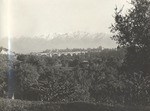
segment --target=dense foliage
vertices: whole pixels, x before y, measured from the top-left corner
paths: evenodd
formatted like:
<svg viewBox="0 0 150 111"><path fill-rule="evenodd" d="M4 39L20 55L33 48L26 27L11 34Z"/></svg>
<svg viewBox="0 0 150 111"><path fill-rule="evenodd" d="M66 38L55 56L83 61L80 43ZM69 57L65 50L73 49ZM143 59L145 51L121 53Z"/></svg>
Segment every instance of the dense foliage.
<svg viewBox="0 0 150 111"><path fill-rule="evenodd" d="M123 60L124 54L124 49L115 50L117 49L105 49L100 52L91 52L83 54L73 55L63 55L59 56L55 55L51 57L46 56L26 55L18 55L15 61L12 61L11 72L13 81L10 85L12 89L11 94L15 96L15 98L25 100L52 101L56 102L61 101L68 102L75 101L79 101L106 102L112 104L116 98L116 89L123 86L123 82L119 81L118 74L119 67L120 67ZM7 72L3 74L7 77ZM7 89L3 90L9 93ZM5 97L2 94L1 97Z"/></svg>
<svg viewBox="0 0 150 111"><path fill-rule="evenodd" d="M63 55L59 56L55 55L51 57L47 56L27 55L19 54L11 63L11 80L11 84L8 84L8 64L7 58L5 55L5 61L1 62L1 65L6 67L2 70L6 71L2 73L1 78L3 81L0 85L3 86L5 83L5 87L2 87L1 91L1 97L15 97L15 99L28 100L40 101L59 102L72 102L79 101L99 103L104 103L112 105L115 104L141 104L148 105L150 97L149 96L149 80L150 78L146 76L146 78L141 76L144 73L133 73L132 75L128 74L123 74L128 72L122 72L122 65L124 62L125 49L121 48L117 49L105 49L100 52L89 52L84 54L72 55ZM10 93L7 88L8 86L12 89ZM3 60L4 56L1 56L0 60ZM130 78L127 76L131 76Z"/></svg>
<svg viewBox="0 0 150 111"><path fill-rule="evenodd" d="M148 0L131 0L131 4L134 6L132 8L128 10L128 13L124 15L124 14L120 13L123 11L118 11L116 7L115 18L115 24L112 25L111 30L114 34L113 39L116 40L120 47L121 46L126 47L127 51L127 52L124 65L126 66L127 70L131 72L131 73L140 71L144 72L144 74L150 73L150 67L149 69L150 63L150 57L149 59L150 53L150 1Z"/></svg>
<svg viewBox="0 0 150 111"><path fill-rule="evenodd" d="M128 101L128 104L145 104L145 105L150 103L150 98L149 100L150 94L150 74L150 46L150 1L148 0L131 0L132 9L131 7L126 14L121 14L122 10L117 11L117 7L116 9L115 18L115 23L112 25L111 30L114 34L113 39L116 40L119 45L119 47L123 47L126 48L126 53L123 65L120 72L119 72L122 76L122 80L124 83L126 88L123 90L125 101Z"/></svg>

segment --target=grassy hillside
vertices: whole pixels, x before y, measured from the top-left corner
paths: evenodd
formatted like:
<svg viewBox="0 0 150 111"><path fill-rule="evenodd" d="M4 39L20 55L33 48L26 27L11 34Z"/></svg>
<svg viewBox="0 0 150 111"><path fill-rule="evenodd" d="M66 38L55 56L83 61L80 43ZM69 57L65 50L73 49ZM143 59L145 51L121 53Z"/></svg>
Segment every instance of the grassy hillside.
<svg viewBox="0 0 150 111"><path fill-rule="evenodd" d="M68 103L57 103L41 102L26 101L16 100L4 99L0 98L0 111L150 111L150 107L142 107L138 106L132 107L114 106L115 107L111 106L104 105L89 103L80 102Z"/></svg>

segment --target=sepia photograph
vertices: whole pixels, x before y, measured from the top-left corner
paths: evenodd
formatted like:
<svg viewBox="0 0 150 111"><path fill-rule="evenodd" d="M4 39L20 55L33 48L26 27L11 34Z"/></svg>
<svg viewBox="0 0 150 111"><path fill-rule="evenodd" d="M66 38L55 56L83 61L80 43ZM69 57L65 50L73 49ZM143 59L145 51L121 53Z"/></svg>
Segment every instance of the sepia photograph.
<svg viewBox="0 0 150 111"><path fill-rule="evenodd" d="M150 0L0 0L0 111L150 111Z"/></svg>

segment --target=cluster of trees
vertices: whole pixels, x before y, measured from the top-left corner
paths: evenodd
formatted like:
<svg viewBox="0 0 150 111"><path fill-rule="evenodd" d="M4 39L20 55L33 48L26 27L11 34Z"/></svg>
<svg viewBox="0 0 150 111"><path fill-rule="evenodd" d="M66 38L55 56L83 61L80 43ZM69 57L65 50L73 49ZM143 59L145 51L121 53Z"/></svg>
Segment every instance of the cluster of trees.
<svg viewBox="0 0 150 111"><path fill-rule="evenodd" d="M15 61L12 61L11 68L11 79L8 83L8 78L6 74L8 71L8 62L6 57L2 55L0 57L0 96L4 97L8 94L13 95L14 92L15 98L26 100L31 100L52 101L56 102L63 101L67 102L76 101L87 101L108 103L112 104L117 103L123 104L146 105L150 104L150 50L150 2L147 0L132 0L131 3L133 6L125 15L121 14L121 10L118 11L116 7L115 20L116 22L112 25L111 30L114 34L113 39L116 40L119 45L117 49L105 49L100 52L89 52L84 54L72 55L65 55L49 57L45 56L27 55L18 55ZM8 84L12 91L8 92Z"/></svg>
<svg viewBox="0 0 150 111"><path fill-rule="evenodd" d="M111 49L106 49L101 52L94 52L84 54L72 55L65 55L49 57L45 56L27 55L18 55L15 61L12 61L11 72L11 84L9 84L12 90L10 93L7 88L3 90L13 95L14 93L15 98L25 100L32 100L53 101L57 102L60 101L68 101L66 102L75 101L82 101L105 102L111 102L108 94L113 93L113 89L111 93L110 91L111 86L118 87L118 80L117 75L118 69L121 65L123 58L124 54L124 50L120 49L119 50ZM6 73L5 71L4 75L7 76ZM63 65L58 65L58 63L61 64ZM6 67L6 71L8 70ZM5 81L7 81L8 77ZM0 95L3 96L5 95Z"/></svg>

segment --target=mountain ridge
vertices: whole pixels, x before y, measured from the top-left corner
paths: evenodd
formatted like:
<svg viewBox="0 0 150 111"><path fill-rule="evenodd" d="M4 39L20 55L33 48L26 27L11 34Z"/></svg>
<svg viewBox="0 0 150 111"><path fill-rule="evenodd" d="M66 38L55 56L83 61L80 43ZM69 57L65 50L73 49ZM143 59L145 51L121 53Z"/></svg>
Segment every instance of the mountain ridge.
<svg viewBox="0 0 150 111"><path fill-rule="evenodd" d="M52 39L48 38L48 35L44 37L25 37L15 38L11 39L11 47L12 51L14 51L18 53L25 53L36 52L40 52L47 49L57 49L74 48L96 48L100 46L104 47L105 48L112 48L116 47L116 46L115 42L110 39L110 37L111 35L103 33L94 33L94 34L83 32L76 32L74 33L56 34L55 33ZM7 48L8 45L7 42L8 41L7 38L0 38L0 45Z"/></svg>

